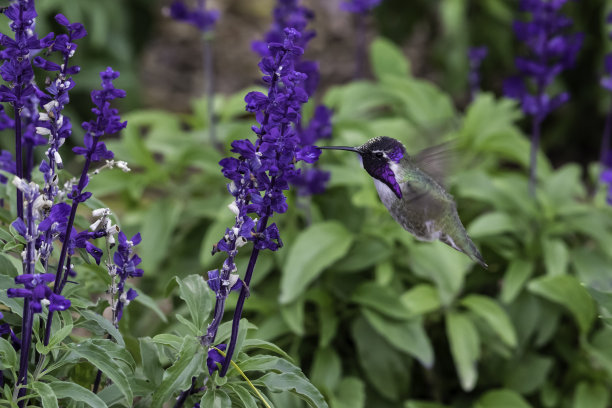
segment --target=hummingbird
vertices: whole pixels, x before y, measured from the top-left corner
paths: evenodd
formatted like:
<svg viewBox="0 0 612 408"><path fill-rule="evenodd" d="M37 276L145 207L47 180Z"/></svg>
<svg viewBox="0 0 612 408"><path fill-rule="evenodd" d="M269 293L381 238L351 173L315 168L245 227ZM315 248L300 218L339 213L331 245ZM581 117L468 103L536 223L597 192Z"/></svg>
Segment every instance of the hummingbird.
<svg viewBox="0 0 612 408"><path fill-rule="evenodd" d="M424 150L412 156L408 155L404 146L399 140L385 136L381 136L369 140L359 147L339 146L321 146L320 149L343 150L358 153L363 167L373 179L380 199L396 222L421 241L430 241L439 240L456 250L465 254L471 259L487 269L487 265L482 256L468 235L459 217L454 199L441 184L441 170L438 165L441 148L436 146Z"/></svg>

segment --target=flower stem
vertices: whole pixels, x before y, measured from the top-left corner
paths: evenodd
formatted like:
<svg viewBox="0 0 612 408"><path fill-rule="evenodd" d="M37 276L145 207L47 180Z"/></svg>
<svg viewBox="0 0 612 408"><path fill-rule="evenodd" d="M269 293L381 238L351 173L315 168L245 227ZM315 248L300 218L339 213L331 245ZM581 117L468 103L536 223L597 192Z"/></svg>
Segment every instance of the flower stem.
<svg viewBox="0 0 612 408"><path fill-rule="evenodd" d="M14 106L15 112L15 151L16 173L17 177L23 178L23 170L22 147L22 128L20 112L20 106L16 105ZM17 188L17 199L16 197L17 215L18 217L23 219L23 193Z"/></svg>
<svg viewBox="0 0 612 408"><path fill-rule="evenodd" d="M220 376L224 377L226 374L235 349L241 316L245 300L249 292L249 286L258 256L260 250L254 247L249 261L236 307L233 318L231 337L224 362L220 371ZM267 226L268 217L266 214L262 219L257 232L262 232Z"/></svg>
<svg viewBox="0 0 612 408"><path fill-rule="evenodd" d="M64 236L64 243L63 243L57 268L53 290L55 294L60 294L62 289L62 283L64 279L64 275L68 273L68 269L64 265L66 259L68 247L70 246L70 237L74 222L78 205L79 204L78 200L74 196L69 217ZM88 171L91 164L93 154L95 150L100 137L98 134L93 139L92 145L86 157L86 160L79 180L78 187L79 195L85 187ZM48 345L53 317L53 312L49 311L45 333L44 341L44 345Z"/></svg>

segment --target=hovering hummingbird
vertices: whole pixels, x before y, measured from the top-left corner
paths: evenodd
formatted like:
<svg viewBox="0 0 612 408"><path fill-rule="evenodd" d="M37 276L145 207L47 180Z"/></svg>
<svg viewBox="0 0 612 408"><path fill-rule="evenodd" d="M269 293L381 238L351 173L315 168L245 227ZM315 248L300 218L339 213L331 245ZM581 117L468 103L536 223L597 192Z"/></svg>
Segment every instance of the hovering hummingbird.
<svg viewBox="0 0 612 408"><path fill-rule="evenodd" d="M440 169L436 167L436 157L440 151L439 147L428 148L413 156L408 155L402 143L393 138L382 136L371 139L359 147L335 146L318 147L322 149L345 150L358 153L364 168L373 178L379 197L394 219L405 229L421 241L431 241L438 240L465 254L474 261L486 268L487 265L476 247L468 235L458 215L455 202L450 194L445 190L440 181Z"/></svg>

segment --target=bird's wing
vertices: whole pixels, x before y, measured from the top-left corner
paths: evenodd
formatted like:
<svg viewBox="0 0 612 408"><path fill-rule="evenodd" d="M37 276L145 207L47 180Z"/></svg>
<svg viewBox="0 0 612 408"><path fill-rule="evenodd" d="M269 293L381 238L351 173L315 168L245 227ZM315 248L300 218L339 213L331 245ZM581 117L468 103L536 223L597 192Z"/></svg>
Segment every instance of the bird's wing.
<svg viewBox="0 0 612 408"><path fill-rule="evenodd" d="M456 146L455 142L450 141L424 149L411 157L415 166L432 178L442 186L445 185L444 179L454 158Z"/></svg>

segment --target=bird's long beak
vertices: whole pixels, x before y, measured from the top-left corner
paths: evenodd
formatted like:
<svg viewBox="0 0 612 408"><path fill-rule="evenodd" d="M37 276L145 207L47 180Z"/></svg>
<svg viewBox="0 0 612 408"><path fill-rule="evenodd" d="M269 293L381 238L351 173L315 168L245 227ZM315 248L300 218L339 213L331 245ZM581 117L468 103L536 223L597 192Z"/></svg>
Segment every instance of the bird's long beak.
<svg viewBox="0 0 612 408"><path fill-rule="evenodd" d="M343 146L318 146L319 149L338 150L343 150L350 151L358 153L360 152L357 148L353 147Z"/></svg>

